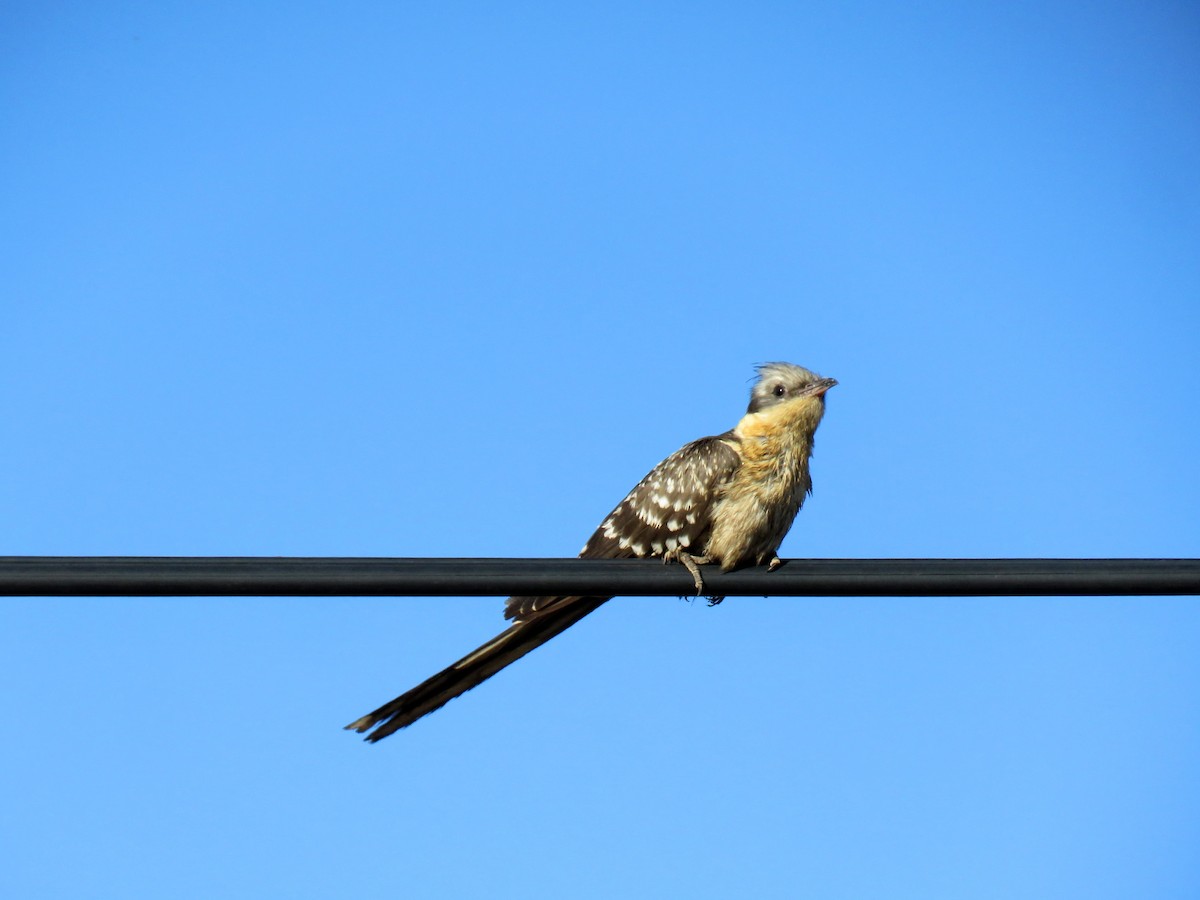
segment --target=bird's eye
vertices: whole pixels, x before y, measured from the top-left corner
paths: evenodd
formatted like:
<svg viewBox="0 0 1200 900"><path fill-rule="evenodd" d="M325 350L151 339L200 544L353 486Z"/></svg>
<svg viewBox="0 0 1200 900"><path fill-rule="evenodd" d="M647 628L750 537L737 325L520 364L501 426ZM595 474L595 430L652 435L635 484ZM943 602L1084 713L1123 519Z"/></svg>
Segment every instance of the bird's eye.
<svg viewBox="0 0 1200 900"><path fill-rule="evenodd" d="M773 389L773 393L775 397L782 397L786 392L785 387L781 384L777 384Z"/></svg>

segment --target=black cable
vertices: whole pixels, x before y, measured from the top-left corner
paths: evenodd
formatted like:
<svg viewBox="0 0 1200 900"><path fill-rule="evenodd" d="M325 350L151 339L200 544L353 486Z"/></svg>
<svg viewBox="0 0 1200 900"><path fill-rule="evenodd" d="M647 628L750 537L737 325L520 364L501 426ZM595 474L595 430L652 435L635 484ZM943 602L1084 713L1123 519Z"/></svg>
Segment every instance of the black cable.
<svg viewBox="0 0 1200 900"><path fill-rule="evenodd" d="M693 580L683 567L654 560L196 557L0 557L0 596L349 596L614 595L689 596L695 593ZM724 574L711 566L702 567L707 594L729 596L1001 596L1200 595L1200 559L794 559L771 573L761 566Z"/></svg>

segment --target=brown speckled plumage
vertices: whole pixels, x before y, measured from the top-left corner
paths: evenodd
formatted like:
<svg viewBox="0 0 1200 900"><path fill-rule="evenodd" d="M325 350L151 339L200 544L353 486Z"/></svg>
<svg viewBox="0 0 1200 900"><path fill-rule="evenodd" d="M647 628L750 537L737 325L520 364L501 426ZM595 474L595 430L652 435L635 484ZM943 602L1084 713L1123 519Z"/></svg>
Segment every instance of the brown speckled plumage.
<svg viewBox="0 0 1200 900"><path fill-rule="evenodd" d="M837 382L786 362L760 365L747 413L731 431L687 444L649 472L602 522L580 553L581 558L660 557L684 563L702 588L697 563L717 563L724 571L749 564L778 564L775 555L812 485L808 465L816 429L824 412L824 393ZM475 686L583 618L610 597L509 597L504 612L513 626L451 666L401 696L346 727L361 733L376 727L366 740L376 741L411 723Z"/></svg>

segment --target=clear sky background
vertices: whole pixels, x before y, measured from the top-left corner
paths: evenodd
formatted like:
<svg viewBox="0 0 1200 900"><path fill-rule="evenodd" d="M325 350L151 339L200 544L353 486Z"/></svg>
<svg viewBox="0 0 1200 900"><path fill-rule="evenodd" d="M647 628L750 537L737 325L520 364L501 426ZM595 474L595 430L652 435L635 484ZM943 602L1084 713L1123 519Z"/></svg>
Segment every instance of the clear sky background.
<svg viewBox="0 0 1200 900"><path fill-rule="evenodd" d="M0 376L3 386L0 554L572 556L626 489L686 440L728 429L743 412L754 363L782 358L837 378L814 456L815 492L782 548L784 557L1200 556L1200 14L1193 3L14 3L0 10ZM370 747L340 727L427 676L501 629L500 598L74 599L0 602L0 895L25 898L168 897L1192 898L1200 888L1200 598L735 599L715 609L670 598L624 598L418 726Z"/></svg>

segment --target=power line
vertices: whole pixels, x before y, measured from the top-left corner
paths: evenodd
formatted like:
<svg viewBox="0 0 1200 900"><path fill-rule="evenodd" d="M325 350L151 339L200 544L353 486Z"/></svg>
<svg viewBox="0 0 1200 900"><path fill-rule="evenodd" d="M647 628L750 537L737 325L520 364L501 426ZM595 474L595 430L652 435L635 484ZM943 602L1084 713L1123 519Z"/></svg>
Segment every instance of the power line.
<svg viewBox="0 0 1200 900"><path fill-rule="evenodd" d="M695 593L692 578L682 567L649 560L260 557L45 557L0 557L0 596L362 596L609 595L688 596ZM727 596L1090 596L1113 595L1200 595L1200 559L794 559L772 573L761 566L723 574L714 567L703 567L707 594Z"/></svg>

